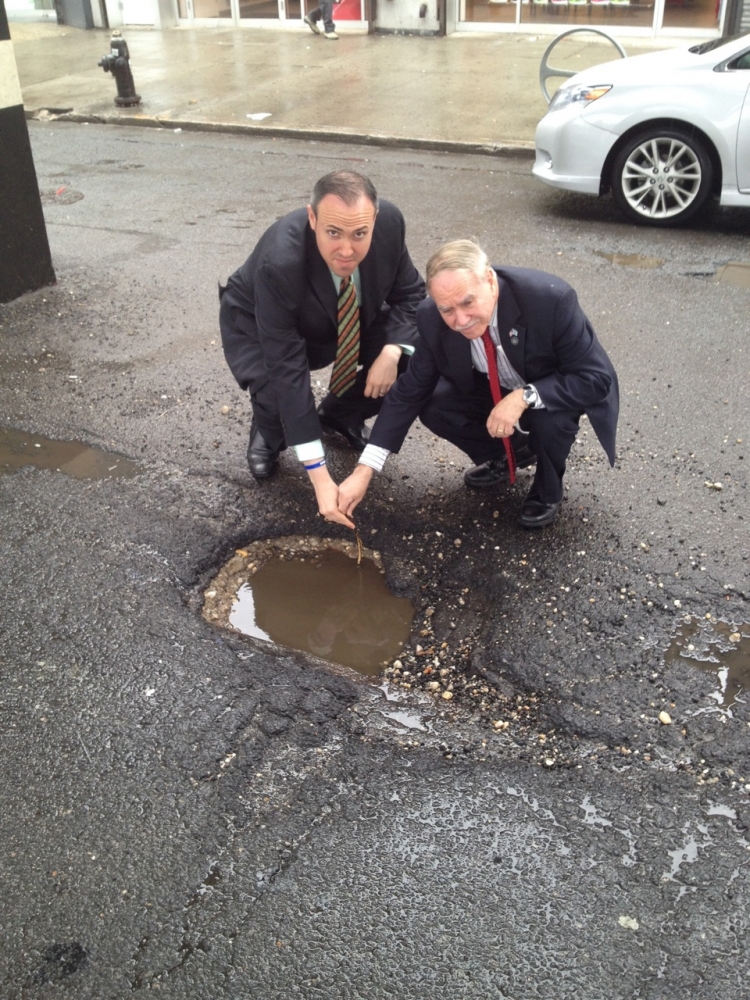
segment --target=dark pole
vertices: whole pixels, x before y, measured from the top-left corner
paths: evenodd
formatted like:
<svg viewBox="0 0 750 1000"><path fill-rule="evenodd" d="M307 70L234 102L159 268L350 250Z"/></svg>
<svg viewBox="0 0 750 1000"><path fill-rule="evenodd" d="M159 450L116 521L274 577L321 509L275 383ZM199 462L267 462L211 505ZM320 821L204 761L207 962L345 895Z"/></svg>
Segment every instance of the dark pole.
<svg viewBox="0 0 750 1000"><path fill-rule="evenodd" d="M4 0L0 0L0 302L7 302L25 293L55 282L55 278L34 165Z"/></svg>

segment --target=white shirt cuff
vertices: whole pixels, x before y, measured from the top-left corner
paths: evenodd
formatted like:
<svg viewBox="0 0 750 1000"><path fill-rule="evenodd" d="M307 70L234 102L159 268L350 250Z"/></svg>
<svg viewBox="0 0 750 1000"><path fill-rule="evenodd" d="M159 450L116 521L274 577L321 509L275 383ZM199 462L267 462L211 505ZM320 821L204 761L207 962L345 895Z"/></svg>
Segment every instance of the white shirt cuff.
<svg viewBox="0 0 750 1000"><path fill-rule="evenodd" d="M533 389L537 394L537 403L531 408L537 409L541 409L546 408L544 403L541 398L541 397L533 383L528 383L529 387Z"/></svg>
<svg viewBox="0 0 750 1000"><path fill-rule="evenodd" d="M378 472L382 471L384 464L390 453L387 449L377 446L371 444L367 444L358 461L358 464L362 464L367 466Z"/></svg>
<svg viewBox="0 0 750 1000"><path fill-rule="evenodd" d="M298 459L303 462L324 457L324 448L320 439L293 446Z"/></svg>

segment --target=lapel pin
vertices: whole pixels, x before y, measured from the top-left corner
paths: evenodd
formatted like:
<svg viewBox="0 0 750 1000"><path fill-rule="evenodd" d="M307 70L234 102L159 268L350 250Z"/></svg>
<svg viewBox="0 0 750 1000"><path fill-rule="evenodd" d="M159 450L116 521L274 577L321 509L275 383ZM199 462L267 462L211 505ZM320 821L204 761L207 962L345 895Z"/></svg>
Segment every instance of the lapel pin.
<svg viewBox="0 0 750 1000"><path fill-rule="evenodd" d="M518 344L519 340L517 332L515 329L512 329L510 333L510 340L512 345L515 346Z"/></svg>

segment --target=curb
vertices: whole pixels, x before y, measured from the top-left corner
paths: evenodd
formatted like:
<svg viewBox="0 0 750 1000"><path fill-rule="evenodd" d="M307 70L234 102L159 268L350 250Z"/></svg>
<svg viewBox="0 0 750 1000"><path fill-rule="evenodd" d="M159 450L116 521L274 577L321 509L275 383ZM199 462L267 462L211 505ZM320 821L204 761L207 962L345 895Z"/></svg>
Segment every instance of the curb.
<svg viewBox="0 0 750 1000"><path fill-rule="evenodd" d="M314 141L330 142L480 155L525 157L534 157L534 143L526 140L512 140L495 143L476 143L445 140L435 140L363 133L282 127L256 124L219 123L202 120L186 120L130 115L99 115L39 108L25 111L27 120L56 121L96 124L130 126L171 130L211 132Z"/></svg>

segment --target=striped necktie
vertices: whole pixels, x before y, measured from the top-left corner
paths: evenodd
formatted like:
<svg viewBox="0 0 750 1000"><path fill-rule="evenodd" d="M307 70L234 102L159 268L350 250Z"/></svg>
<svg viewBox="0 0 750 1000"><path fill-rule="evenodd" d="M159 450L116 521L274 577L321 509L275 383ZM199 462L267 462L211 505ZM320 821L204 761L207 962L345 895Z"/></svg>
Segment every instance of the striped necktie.
<svg viewBox="0 0 750 1000"><path fill-rule="evenodd" d="M351 277L343 278L340 286L338 302L338 336L337 351L329 387L329 391L336 396L341 396L353 385L356 377L360 343L360 329L359 310L356 293Z"/></svg>

